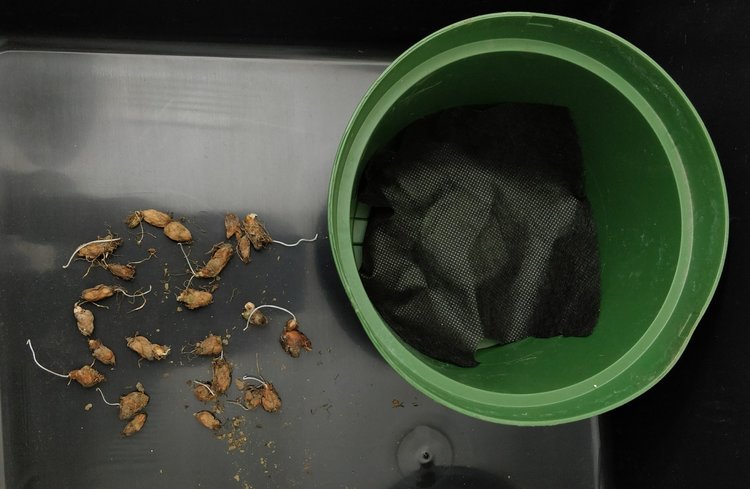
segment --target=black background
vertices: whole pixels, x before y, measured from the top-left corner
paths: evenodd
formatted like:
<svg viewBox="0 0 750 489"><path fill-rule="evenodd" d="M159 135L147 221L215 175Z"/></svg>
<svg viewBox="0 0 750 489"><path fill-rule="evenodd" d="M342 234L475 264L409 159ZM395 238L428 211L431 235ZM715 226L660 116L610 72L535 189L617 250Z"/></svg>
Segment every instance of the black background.
<svg viewBox="0 0 750 489"><path fill-rule="evenodd" d="M440 27L477 14L511 10L534 11L566 15L597 24L629 40L656 60L681 86L705 122L721 160L729 194L730 210L730 243L723 277L713 302L680 361L661 383L639 398L603 417L606 429L603 435L616 487L662 488L743 487L750 477L747 455L750 450L750 394L750 361L746 352L750 341L744 282L747 272L748 233L745 222L747 211L748 156L750 152L750 67L749 4L740 0L719 2L697 1L627 2L500 2L478 1L444 2L285 2L184 0L160 2L20 2L0 2L0 36L16 39L43 37L126 39L280 45L333 46L356 50L381 49L395 54Z"/></svg>

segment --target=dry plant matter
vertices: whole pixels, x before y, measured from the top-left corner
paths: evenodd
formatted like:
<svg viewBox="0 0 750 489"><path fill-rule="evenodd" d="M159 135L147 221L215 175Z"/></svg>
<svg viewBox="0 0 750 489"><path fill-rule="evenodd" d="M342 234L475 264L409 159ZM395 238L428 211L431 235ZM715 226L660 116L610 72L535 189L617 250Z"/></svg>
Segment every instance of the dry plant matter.
<svg viewBox="0 0 750 489"><path fill-rule="evenodd" d="M107 347L103 345L101 341L97 339L89 339L88 342L89 349L90 349L94 358L103 364L108 365L115 365L116 361L116 357L112 350Z"/></svg>
<svg viewBox="0 0 750 489"><path fill-rule="evenodd" d="M170 347L153 343L144 336L136 334L134 337L129 337L125 338L129 348L138 354L141 358L149 361L160 360L164 359L170 352Z"/></svg>
<svg viewBox="0 0 750 489"><path fill-rule="evenodd" d="M199 423L205 427L211 430L217 430L221 428L222 424L215 416L212 412L204 410L194 413L194 416Z"/></svg>

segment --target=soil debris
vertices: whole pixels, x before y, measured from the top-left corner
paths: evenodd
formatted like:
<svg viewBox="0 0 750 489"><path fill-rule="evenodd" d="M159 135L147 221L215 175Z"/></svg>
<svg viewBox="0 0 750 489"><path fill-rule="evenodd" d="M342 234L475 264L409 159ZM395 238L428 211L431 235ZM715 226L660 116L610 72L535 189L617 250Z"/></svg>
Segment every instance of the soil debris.
<svg viewBox="0 0 750 489"><path fill-rule="evenodd" d="M248 439L246 435L242 430L245 420L244 416L239 416L231 419L229 426L229 431L216 436L217 439L224 440L227 442L227 452L239 451L240 453L244 453L244 449L248 443Z"/></svg>

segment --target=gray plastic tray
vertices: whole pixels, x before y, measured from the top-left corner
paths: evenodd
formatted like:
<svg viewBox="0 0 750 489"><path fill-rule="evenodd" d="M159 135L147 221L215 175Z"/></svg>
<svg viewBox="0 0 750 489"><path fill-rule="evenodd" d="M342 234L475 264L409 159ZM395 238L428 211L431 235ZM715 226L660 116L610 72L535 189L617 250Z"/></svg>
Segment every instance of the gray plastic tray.
<svg viewBox="0 0 750 489"><path fill-rule="evenodd" d="M330 55L320 51L200 49L201 56L181 55L177 46L157 55L158 45L147 54L9 49L0 54L0 244L4 264L0 271L0 387L2 395L2 465L7 488L264 487L443 487L593 488L603 486L597 419L549 428L519 428L485 423L453 412L424 397L393 372L369 343L341 288L330 256L326 225L327 186L337 143L358 101L387 63L381 60ZM36 369L24 341L31 337L41 363L63 373L91 361L85 342L76 329L71 310L82 288L116 281L100 268L89 271L83 261L61 268L77 245L111 229L125 238L118 259L125 261L143 258L146 247L157 247L157 258L139 266L135 281L125 288L154 287L144 309L129 314L130 303L110 298L107 310L94 308L97 336L114 349L119 361L102 387L111 402L141 381L152 398L144 430L130 439L121 438L117 409L103 404L97 394ZM200 311L178 311L174 294L188 278L180 249L151 227L140 249L122 220L132 210L151 207L171 211L194 231L191 257L201 263L210 247L223 239L223 213L258 212L276 239L291 241L319 233L319 241L292 249L275 245L256 255L247 267L234 258L221 277L214 304ZM193 398L188 381L209 378L209 361L181 354L180 349L211 332L232 334L225 352L237 375L256 374L256 358L265 377L274 382L284 402L281 413L247 412L228 404L220 419L243 416L247 446L234 450L196 423L191 414L205 407ZM286 317L272 310L268 327L242 332L241 306L248 300L285 306L296 313L315 350L293 360L282 351L276 340ZM139 362L122 339L137 331L174 348L162 363ZM437 467L409 475L426 451Z"/></svg>

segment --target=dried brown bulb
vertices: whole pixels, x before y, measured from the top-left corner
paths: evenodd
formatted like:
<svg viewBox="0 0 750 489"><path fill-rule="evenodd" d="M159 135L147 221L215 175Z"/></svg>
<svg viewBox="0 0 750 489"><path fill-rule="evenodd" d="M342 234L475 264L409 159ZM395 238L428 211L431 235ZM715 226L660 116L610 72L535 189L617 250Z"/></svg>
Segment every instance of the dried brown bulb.
<svg viewBox="0 0 750 489"><path fill-rule="evenodd" d="M136 271L136 267L130 264L108 263L106 266L106 268L112 275L123 280L129 281L133 279L135 275Z"/></svg>
<svg viewBox="0 0 750 489"><path fill-rule="evenodd" d="M309 351L312 351L312 345L310 340L302 332L298 330L298 324L296 319L291 319L285 324L284 331L280 337L280 343L283 349L294 358L299 357L302 349Z"/></svg>
<svg viewBox="0 0 750 489"><path fill-rule="evenodd" d="M177 300L185 304L188 309L197 309L208 305L213 302L213 296L210 292L189 288L187 288L178 295Z"/></svg>
<svg viewBox="0 0 750 489"><path fill-rule="evenodd" d="M238 217L233 213L226 213L224 222L225 224L226 238L229 239L234 236L235 238L239 239L241 235L242 231L241 224Z"/></svg>
<svg viewBox="0 0 750 489"><path fill-rule="evenodd" d="M247 235L243 235L238 238L236 248L237 253L243 263L248 264L251 260L251 250L252 250L250 238L249 239Z"/></svg>
<svg viewBox="0 0 750 489"><path fill-rule="evenodd" d="M255 310L256 308L255 304L251 302L247 302L244 306L242 316L248 323L254 326L261 326L266 325L268 321L265 315L259 310Z"/></svg>
<svg viewBox="0 0 750 489"><path fill-rule="evenodd" d="M199 278L213 278L220 274L232 256L233 252L233 248L231 244L227 243L222 243L213 247L212 252L212 256L206 264L196 272L195 276Z"/></svg>
<svg viewBox="0 0 750 489"><path fill-rule="evenodd" d="M218 358L213 360L212 365L212 370L213 374L211 384L213 391L218 395L225 393L231 385L231 380L232 366L223 358Z"/></svg>
<svg viewBox="0 0 750 489"><path fill-rule="evenodd" d="M92 312L80 306L80 304L76 303L73 309L73 313L76 320L78 329L81 334L85 336L89 336L93 333L94 329L94 316Z"/></svg>
<svg viewBox="0 0 750 489"><path fill-rule="evenodd" d="M217 430L221 428L221 422L216 418L214 414L209 411L204 410L194 413L194 416L199 423L205 427L212 430Z"/></svg>
<svg viewBox="0 0 750 489"><path fill-rule="evenodd" d="M201 341L196 344L193 353L200 356L215 356L221 354L223 350L223 345L221 337L216 335L211 334Z"/></svg>
<svg viewBox="0 0 750 489"><path fill-rule="evenodd" d="M132 337L127 337L126 340L128 348L138 353L141 358L151 361L156 360L161 360L167 356L170 351L170 347L157 344L150 342L146 337L139 335Z"/></svg>
<svg viewBox="0 0 750 489"><path fill-rule="evenodd" d="M169 238L174 241L178 242L185 243L192 241L192 234L183 224L178 221L172 221L165 226L164 227L164 234Z"/></svg>
<svg viewBox="0 0 750 489"><path fill-rule="evenodd" d="M93 262L99 259L104 259L108 257L110 253L116 249L121 244L121 239L110 234L106 237L79 245L70 257L68 261L62 268L68 268L76 256L85 258L88 262Z"/></svg>
<svg viewBox="0 0 750 489"><path fill-rule="evenodd" d="M243 229L250 240L253 246L257 251L262 249L273 241L263 224L258 218L257 214L252 213L246 215L242 225Z"/></svg>
<svg viewBox="0 0 750 489"><path fill-rule="evenodd" d="M119 402L119 419L124 420L132 418L137 413L144 409L149 402L150 398L145 392L135 391L120 397Z"/></svg>
<svg viewBox="0 0 750 489"><path fill-rule="evenodd" d="M89 349L92 351L92 355L99 361L103 364L108 365L115 365L116 361L115 355L112 350L107 347L103 345L101 341L97 339L89 339L88 342Z"/></svg>
<svg viewBox="0 0 750 489"><path fill-rule="evenodd" d="M260 387L251 387L246 390L244 394L244 398L245 406L249 409L254 409L261 405L262 401L262 391Z"/></svg>
<svg viewBox="0 0 750 489"><path fill-rule="evenodd" d="M282 406L282 401L272 383L268 382L261 378L252 376L245 376L242 380L252 380L260 383L260 385L250 387L245 390L244 397L244 404L247 409L254 409L260 405L266 412L273 413L279 411Z"/></svg>
<svg viewBox="0 0 750 489"><path fill-rule="evenodd" d="M193 393L197 400L204 402L208 402L216 400L217 396L213 390L208 383L203 383L196 381L192 381L195 385L193 389Z"/></svg>
<svg viewBox="0 0 750 489"><path fill-rule="evenodd" d="M116 250L122 242L121 238L116 238L113 234L109 234L104 237L83 246L77 251L77 256L82 257L90 261L107 256Z"/></svg>
<svg viewBox="0 0 750 489"><path fill-rule="evenodd" d="M141 216L142 220L153 226L160 228L165 228L169 223L173 222L172 217L168 214L164 212L153 209L139 211Z"/></svg>
<svg viewBox="0 0 750 489"><path fill-rule="evenodd" d="M81 295L81 299L85 301L92 302L96 302L113 296L117 289L112 286L101 284L94 287L88 288L82 291Z"/></svg>
<svg viewBox="0 0 750 489"><path fill-rule="evenodd" d="M281 400L277 392L274 387L272 383L266 383L262 388L262 406L264 410L270 413L276 412L280 410L282 405Z"/></svg>
<svg viewBox="0 0 750 489"><path fill-rule="evenodd" d="M100 388L96 388L105 404L112 406L116 406L120 409L118 416L120 420L127 420L133 418L125 427L122 432L123 436L129 436L139 431L145 423L147 417L146 414L141 412L148 404L150 399L144 390L142 385L139 381L136 385L136 390L120 397L118 403L110 403L105 397L103 392Z"/></svg>
<svg viewBox="0 0 750 489"><path fill-rule="evenodd" d="M77 382L82 386L88 388L95 386L106 380L105 376L100 373L92 367L86 365L78 369L69 372L68 377Z"/></svg>
<svg viewBox="0 0 750 489"><path fill-rule="evenodd" d="M147 419L147 413L137 413L133 419L122 429L122 436L129 437L140 431L143 427Z"/></svg>

